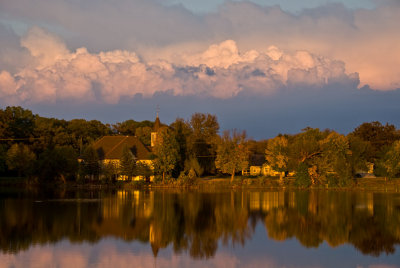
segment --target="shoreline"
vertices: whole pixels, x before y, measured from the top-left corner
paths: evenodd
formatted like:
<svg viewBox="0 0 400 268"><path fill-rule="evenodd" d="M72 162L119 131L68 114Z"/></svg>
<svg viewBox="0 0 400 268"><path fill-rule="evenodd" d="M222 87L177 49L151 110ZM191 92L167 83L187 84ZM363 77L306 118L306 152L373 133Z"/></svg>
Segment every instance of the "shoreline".
<svg viewBox="0 0 400 268"><path fill-rule="evenodd" d="M231 184L229 178L215 177L205 177L196 179L190 183L185 184L175 180L171 183L161 184L163 183L147 183L140 181L125 182L121 181L104 183L100 182L95 182L81 183L75 182L57 183L34 183L30 182L25 178L0 178L0 188L35 189L41 188L45 190L52 189L83 190L140 190L145 189L164 190L168 189L203 190L272 190L284 191L313 190L346 191L362 192L366 191L394 193L400 193L400 178L389 180L381 177L373 178L366 178L358 179L350 185L345 187L334 187L322 184L315 185L308 187L299 187L294 184L294 178L288 178L281 182L276 178L257 177L253 178L245 177L237 177Z"/></svg>

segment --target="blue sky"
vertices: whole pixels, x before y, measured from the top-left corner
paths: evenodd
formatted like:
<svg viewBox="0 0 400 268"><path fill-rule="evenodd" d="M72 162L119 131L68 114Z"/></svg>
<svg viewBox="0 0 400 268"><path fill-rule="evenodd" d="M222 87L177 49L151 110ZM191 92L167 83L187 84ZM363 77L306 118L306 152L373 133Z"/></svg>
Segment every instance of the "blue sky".
<svg viewBox="0 0 400 268"><path fill-rule="evenodd" d="M161 108L161 120L170 124L176 117L189 118L194 112L207 112L216 114L223 129L245 129L251 137L258 139L269 138L280 133L295 133L306 127L332 128L345 134L363 122L377 120L400 126L399 111L400 65L400 1L390 0L260 1L128 0L14 0L0 2L0 107L19 105L46 116L70 119L75 118L97 119L111 124L129 119L142 120L153 119L157 105Z"/></svg>

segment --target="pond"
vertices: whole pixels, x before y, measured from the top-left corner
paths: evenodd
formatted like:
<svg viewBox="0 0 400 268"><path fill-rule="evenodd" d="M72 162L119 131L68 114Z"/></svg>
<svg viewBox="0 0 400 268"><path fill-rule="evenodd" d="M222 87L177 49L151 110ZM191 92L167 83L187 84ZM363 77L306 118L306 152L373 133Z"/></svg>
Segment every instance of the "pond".
<svg viewBox="0 0 400 268"><path fill-rule="evenodd" d="M400 267L400 193L353 192L349 191L284 191L248 190L216 191L158 190L75 191L59 190L22 191L2 188L0 192L0 267L127 267L131 266L144 267Z"/></svg>

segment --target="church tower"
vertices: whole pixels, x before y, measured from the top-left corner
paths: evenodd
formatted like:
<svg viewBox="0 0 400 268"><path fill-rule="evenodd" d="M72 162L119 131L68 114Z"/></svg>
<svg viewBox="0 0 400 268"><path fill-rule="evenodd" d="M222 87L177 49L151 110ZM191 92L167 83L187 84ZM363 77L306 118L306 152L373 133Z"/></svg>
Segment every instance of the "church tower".
<svg viewBox="0 0 400 268"><path fill-rule="evenodd" d="M157 139L157 134L161 126L161 124L159 118L159 112L157 111L156 119L154 125L153 129L151 133L151 147L154 147L156 145Z"/></svg>

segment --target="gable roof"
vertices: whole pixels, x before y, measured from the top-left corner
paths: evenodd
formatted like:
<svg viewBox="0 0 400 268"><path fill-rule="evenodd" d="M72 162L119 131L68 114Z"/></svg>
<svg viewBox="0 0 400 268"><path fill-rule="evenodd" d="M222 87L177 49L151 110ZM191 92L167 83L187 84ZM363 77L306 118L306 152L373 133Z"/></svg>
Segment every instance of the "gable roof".
<svg viewBox="0 0 400 268"><path fill-rule="evenodd" d="M109 159L121 159L123 152L124 148L127 147L131 150L134 156L139 160L146 160L150 159L150 151L137 137L131 136L104 136L99 140L94 143L93 147L97 152L100 160Z"/></svg>
<svg viewBox="0 0 400 268"><path fill-rule="evenodd" d="M251 156L250 154L249 161L249 165L252 166L261 166L266 162L265 157L265 155L261 154L252 154Z"/></svg>

